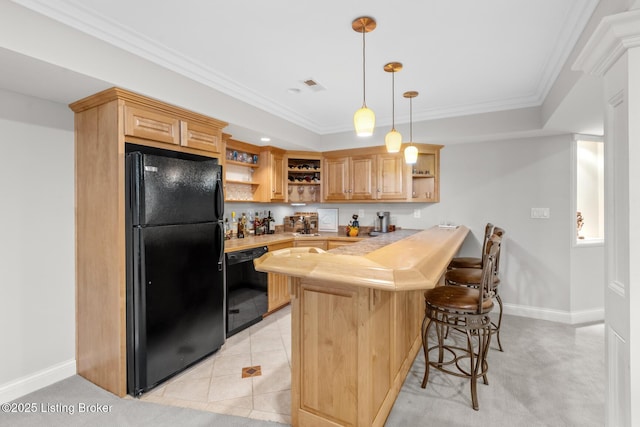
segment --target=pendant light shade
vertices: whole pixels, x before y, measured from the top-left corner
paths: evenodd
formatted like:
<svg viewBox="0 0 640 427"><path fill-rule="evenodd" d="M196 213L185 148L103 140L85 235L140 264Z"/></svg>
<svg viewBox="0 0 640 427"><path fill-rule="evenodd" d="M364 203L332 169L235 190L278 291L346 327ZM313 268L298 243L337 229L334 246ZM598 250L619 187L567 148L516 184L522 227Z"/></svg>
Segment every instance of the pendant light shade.
<svg viewBox="0 0 640 427"><path fill-rule="evenodd" d="M357 32L362 33L363 42L362 40L363 76L363 103L361 108L354 113L354 125L357 136L362 137L371 136L375 127L375 115L373 111L366 106L366 84L365 37L365 33L373 31L376 27L376 21L370 17L360 17L352 21L352 29Z"/></svg>
<svg viewBox="0 0 640 427"><path fill-rule="evenodd" d="M392 74L392 129L385 137L385 145L388 153L395 153L399 152L402 144L402 136L395 128L395 104L394 100L395 94L395 73L402 70L402 64L398 62L391 62L384 65L384 70Z"/></svg>
<svg viewBox="0 0 640 427"><path fill-rule="evenodd" d="M374 112L370 109L363 105L363 107L357 110L354 115L354 125L356 132L357 136L364 137L372 135L375 127L375 116Z"/></svg>
<svg viewBox="0 0 640 427"><path fill-rule="evenodd" d="M388 153L395 153L399 152L402 144L402 136L397 130L393 129L387 133L385 137L385 145Z"/></svg>
<svg viewBox="0 0 640 427"><path fill-rule="evenodd" d="M418 149L413 145L412 130L412 99L418 96L418 92L414 91L408 91L403 94L403 97L409 98L410 102L410 145L406 147L404 151L405 163L408 164L415 164L417 161L418 153Z"/></svg>
<svg viewBox="0 0 640 427"><path fill-rule="evenodd" d="M405 162L407 164L415 164L417 161L418 154L418 150L415 146L411 145L410 145L405 148L404 152Z"/></svg>

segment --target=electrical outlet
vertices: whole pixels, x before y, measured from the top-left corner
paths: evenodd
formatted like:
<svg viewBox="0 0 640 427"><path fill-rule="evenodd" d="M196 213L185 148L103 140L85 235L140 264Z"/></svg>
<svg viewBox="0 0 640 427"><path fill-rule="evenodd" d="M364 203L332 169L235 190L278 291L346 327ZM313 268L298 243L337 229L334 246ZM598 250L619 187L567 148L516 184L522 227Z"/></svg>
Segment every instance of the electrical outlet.
<svg viewBox="0 0 640 427"><path fill-rule="evenodd" d="M359 219L363 219L365 215L363 209L359 209L358 211L358 215Z"/></svg>
<svg viewBox="0 0 640 427"><path fill-rule="evenodd" d="M414 209L413 213L413 217L415 218L419 218L421 217L421 213L420 209Z"/></svg>
<svg viewBox="0 0 640 427"><path fill-rule="evenodd" d="M548 208L531 208L531 218L534 219L549 219L550 217L550 209Z"/></svg>

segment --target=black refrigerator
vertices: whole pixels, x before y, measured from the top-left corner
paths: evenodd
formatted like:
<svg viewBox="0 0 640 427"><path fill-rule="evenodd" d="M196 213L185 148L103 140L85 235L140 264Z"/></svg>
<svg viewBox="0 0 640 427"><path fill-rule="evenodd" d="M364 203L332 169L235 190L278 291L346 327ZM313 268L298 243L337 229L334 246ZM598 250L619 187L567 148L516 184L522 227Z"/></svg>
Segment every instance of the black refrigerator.
<svg viewBox="0 0 640 427"><path fill-rule="evenodd" d="M126 156L127 244L127 375L128 394L137 396L217 350L225 341L225 308L224 231L222 222L224 203L221 180L222 171L216 159L172 154L156 155L130 151Z"/></svg>

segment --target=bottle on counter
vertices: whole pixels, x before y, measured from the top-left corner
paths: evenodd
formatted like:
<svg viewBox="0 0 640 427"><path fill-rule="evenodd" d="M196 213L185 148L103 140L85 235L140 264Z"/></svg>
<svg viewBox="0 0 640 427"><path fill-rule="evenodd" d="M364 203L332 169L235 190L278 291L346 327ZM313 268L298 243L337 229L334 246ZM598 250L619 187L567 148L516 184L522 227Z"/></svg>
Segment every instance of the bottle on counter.
<svg viewBox="0 0 640 427"><path fill-rule="evenodd" d="M261 225L263 234L268 234L268 218L265 211L263 211L261 215Z"/></svg>
<svg viewBox="0 0 640 427"><path fill-rule="evenodd" d="M245 225L245 234L249 235L254 234L254 217L252 213L250 212Z"/></svg>
<svg viewBox="0 0 640 427"><path fill-rule="evenodd" d="M247 219L245 213L241 213L243 214L238 222L237 233L237 238L244 238L246 229L245 228L247 223Z"/></svg>
<svg viewBox="0 0 640 427"><path fill-rule="evenodd" d="M231 239L232 235L232 231L230 223L228 218L225 218L224 221L224 228L225 238L226 240Z"/></svg>
<svg viewBox="0 0 640 427"><path fill-rule="evenodd" d="M263 229L262 231L261 225L262 225L260 216L258 212L255 212L255 214L253 218L253 222L254 230L256 236L263 234Z"/></svg>
<svg viewBox="0 0 640 427"><path fill-rule="evenodd" d="M267 218L267 223L269 224L267 228L269 234L272 234L276 232L276 221L271 215L271 211L269 211L269 215Z"/></svg>
<svg viewBox="0 0 640 427"><path fill-rule="evenodd" d="M238 225L236 218L236 214L235 211L232 211L231 213L232 217L231 226L231 237L233 237L234 233L237 237L237 233Z"/></svg>

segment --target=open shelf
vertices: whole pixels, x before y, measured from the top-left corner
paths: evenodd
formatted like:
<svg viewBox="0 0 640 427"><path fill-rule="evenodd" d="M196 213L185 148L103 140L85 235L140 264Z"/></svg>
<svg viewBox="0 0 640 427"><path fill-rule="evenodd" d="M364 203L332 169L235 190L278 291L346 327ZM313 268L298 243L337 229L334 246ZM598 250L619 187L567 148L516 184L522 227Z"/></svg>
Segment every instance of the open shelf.
<svg viewBox="0 0 640 427"><path fill-rule="evenodd" d="M260 183L251 181L233 180L228 179L227 178L226 183L233 184L242 184L255 186L260 185Z"/></svg>
<svg viewBox="0 0 640 427"><path fill-rule="evenodd" d="M243 162L231 160L226 160L226 164L229 165L233 165L247 167L256 168L260 166L258 165L260 164Z"/></svg>
<svg viewBox="0 0 640 427"><path fill-rule="evenodd" d="M305 169L293 168L289 167L288 170L288 172L295 173L312 173L321 172L321 168L313 169Z"/></svg>

